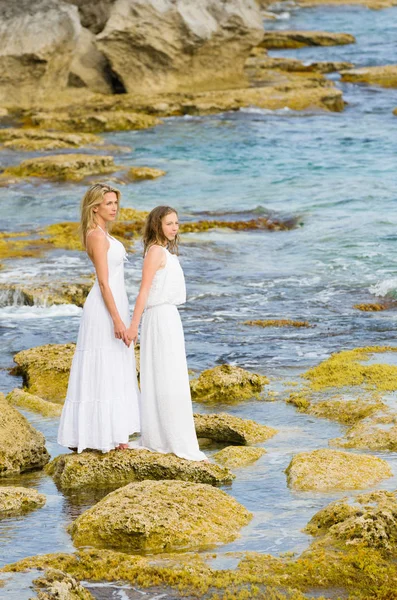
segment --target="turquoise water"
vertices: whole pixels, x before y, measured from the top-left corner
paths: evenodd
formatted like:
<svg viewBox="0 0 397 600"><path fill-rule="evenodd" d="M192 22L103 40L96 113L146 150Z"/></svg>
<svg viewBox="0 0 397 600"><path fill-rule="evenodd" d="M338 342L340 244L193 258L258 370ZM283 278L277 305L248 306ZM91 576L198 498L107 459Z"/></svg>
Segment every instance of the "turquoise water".
<svg viewBox="0 0 397 600"><path fill-rule="evenodd" d="M280 391L283 381L296 380L301 372L340 349L385 343L396 346L397 312L361 313L351 307L358 302L373 302L382 296L397 297L397 189L396 185L397 119L391 112L397 105L397 90L338 83L348 104L344 113L269 111L252 108L233 113L204 117L170 118L153 130L108 134L105 141L133 148L114 157L120 165L146 165L166 169L166 178L122 187L123 205L147 210L163 202L178 208L182 220L215 215L234 219L269 213L284 217L298 217L299 227L287 232L233 232L224 230L185 236L181 257L187 279L189 300L181 312L185 329L189 365L196 372L226 361L270 376L273 390ZM290 492L283 472L297 448L302 450L327 447L329 439L340 436L345 428L329 421L300 414L280 400L273 402L249 402L232 408L216 407L278 428L280 433L264 445L268 452L254 465L238 470L235 482L228 491L255 514L252 522L234 543L219 548L219 552L248 549L276 553L288 550L302 551L311 540L300 530L317 510L341 494L316 494ZM280 20L266 22L266 28L321 29L353 33L358 38L355 45L325 48L310 48L271 54L293 56L308 62L316 60L349 60L358 65L397 63L397 8L374 12L357 7L326 7L300 10L284 4L279 10ZM98 497L63 497L48 476L35 472L4 484L19 482L47 493L47 507L22 518L0 522L0 560L2 564L33 554L73 550L65 526ZM75 341L81 310L73 306L41 307L6 305L0 306L0 387L6 393L21 382L7 373L14 353L22 349L47 343ZM19 231L65 220L77 220L83 185L34 183L1 190L2 229ZM58 250L43 258L9 262L0 274L0 282L14 282L53 277L73 281L79 274L91 271L89 262L83 254ZM242 325L243 320L270 318L306 319L314 326L308 329L256 329ZM25 413L34 425L45 433L52 457L62 450L55 444L57 421ZM131 255L126 274L131 304L137 292L141 262L139 251ZM28 155L8 150L0 150L1 165L17 163ZM377 487L396 489L395 476ZM396 473L395 455L378 453L388 460Z"/></svg>

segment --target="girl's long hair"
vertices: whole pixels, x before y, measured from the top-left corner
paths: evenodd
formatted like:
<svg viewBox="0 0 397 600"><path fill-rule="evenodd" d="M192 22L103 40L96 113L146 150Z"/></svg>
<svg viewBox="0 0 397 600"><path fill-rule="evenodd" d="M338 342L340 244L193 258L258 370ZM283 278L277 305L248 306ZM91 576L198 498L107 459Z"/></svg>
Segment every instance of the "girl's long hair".
<svg viewBox="0 0 397 600"><path fill-rule="evenodd" d="M100 205L104 199L105 194L111 192L116 194L118 202L117 215L119 211L121 194L119 190L105 183L95 183L87 191L84 196L81 203L81 214L79 232L83 247L86 248L86 239L87 233L97 225L95 215L94 208ZM112 223L108 223L106 228L110 231Z"/></svg>
<svg viewBox="0 0 397 600"><path fill-rule="evenodd" d="M143 244L144 248L143 255L145 256L151 246L157 244L164 246L166 246L169 251L174 254L178 254L179 232L176 236L174 240L170 241L164 235L162 227L162 219L166 216L172 213L178 214L176 210L169 206L158 206L151 211L147 217L145 222L143 234Z"/></svg>

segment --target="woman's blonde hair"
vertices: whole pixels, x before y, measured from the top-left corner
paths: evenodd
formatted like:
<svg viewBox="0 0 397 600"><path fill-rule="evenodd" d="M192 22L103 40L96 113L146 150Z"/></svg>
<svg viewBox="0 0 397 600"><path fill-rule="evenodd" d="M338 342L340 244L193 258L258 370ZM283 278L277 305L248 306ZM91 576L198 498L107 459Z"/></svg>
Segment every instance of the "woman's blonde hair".
<svg viewBox="0 0 397 600"><path fill-rule="evenodd" d="M174 254L178 254L178 250L179 234L176 235L174 240L170 241L167 239L163 232L162 225L162 219L166 216L173 213L178 214L176 210L169 206L158 206L150 212L146 219L144 227L143 236L144 256L151 246L157 244L164 246L166 246L169 251Z"/></svg>
<svg viewBox="0 0 397 600"><path fill-rule="evenodd" d="M94 208L98 206L103 202L105 194L112 192L116 194L118 202L116 219L118 214L120 206L120 200L121 194L119 190L105 183L95 183L87 191L84 196L81 203L81 214L79 231L81 240L84 248L86 247L86 239L87 233L97 225ZM111 230L111 223L109 223L107 229Z"/></svg>

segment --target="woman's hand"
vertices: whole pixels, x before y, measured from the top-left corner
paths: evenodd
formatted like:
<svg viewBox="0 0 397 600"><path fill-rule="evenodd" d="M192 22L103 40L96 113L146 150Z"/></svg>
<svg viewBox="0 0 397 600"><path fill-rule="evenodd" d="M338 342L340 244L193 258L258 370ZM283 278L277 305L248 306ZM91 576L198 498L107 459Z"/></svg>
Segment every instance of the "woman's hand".
<svg viewBox="0 0 397 600"><path fill-rule="evenodd" d="M117 339L121 339L127 346L129 346L129 342L127 336L127 329L123 322L124 321L118 320L114 322L114 332L115 336Z"/></svg>
<svg viewBox="0 0 397 600"><path fill-rule="evenodd" d="M132 323L126 332L126 336L128 341L128 346L132 342L136 345L138 338L138 326Z"/></svg>

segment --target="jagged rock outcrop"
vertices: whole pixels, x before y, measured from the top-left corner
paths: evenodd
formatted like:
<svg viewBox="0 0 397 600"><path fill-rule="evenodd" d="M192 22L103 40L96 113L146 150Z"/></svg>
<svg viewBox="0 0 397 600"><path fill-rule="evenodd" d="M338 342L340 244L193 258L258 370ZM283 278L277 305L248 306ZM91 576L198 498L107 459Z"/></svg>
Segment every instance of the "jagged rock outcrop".
<svg viewBox="0 0 397 600"><path fill-rule="evenodd" d="M113 88L108 61L97 47L95 36L89 29L82 28L70 68L69 79L69 84L76 87L86 87L95 92L106 94L113 94Z"/></svg>

